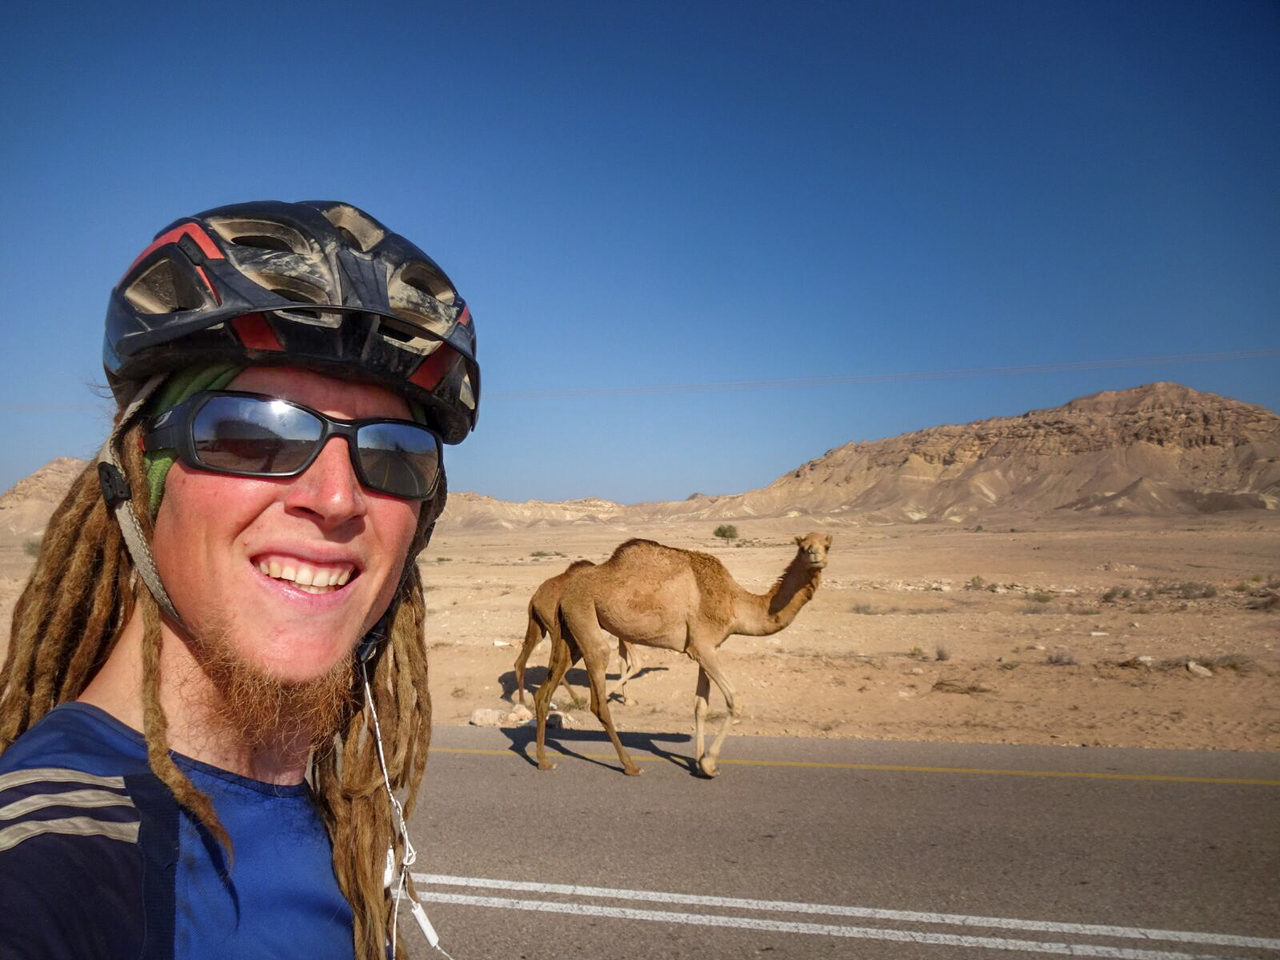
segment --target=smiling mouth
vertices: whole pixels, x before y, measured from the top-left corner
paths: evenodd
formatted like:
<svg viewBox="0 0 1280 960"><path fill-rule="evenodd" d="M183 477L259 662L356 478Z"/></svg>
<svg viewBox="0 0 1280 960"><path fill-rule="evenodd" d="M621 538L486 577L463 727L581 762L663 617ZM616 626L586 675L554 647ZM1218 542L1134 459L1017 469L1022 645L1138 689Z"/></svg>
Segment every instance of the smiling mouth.
<svg viewBox="0 0 1280 960"><path fill-rule="evenodd" d="M273 579L282 580L305 592L315 594L325 594L335 592L347 584L355 572L355 567L349 564L327 565L315 565L293 560L264 559L257 562L257 569L263 574Z"/></svg>

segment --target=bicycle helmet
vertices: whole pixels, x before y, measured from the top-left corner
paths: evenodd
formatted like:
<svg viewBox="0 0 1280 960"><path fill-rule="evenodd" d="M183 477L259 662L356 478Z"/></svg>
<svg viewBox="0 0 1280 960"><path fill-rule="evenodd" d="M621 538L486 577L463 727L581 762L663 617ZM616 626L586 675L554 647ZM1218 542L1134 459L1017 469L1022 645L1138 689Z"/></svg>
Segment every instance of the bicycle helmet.
<svg viewBox="0 0 1280 960"><path fill-rule="evenodd" d="M331 375L373 381L421 403L432 425L447 444L459 443L476 424L480 375L475 356L475 333L467 307L442 269L416 246L353 205L329 201L259 201L219 207L173 222L138 256L111 293L106 320L103 367L119 406L127 406L140 385L155 374L215 361L306 366Z"/></svg>

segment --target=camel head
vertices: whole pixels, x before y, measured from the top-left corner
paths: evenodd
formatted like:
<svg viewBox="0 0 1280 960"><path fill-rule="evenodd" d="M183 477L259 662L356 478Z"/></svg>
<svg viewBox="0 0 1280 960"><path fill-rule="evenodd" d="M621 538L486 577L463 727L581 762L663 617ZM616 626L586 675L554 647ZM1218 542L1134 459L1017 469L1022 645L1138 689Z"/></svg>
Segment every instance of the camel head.
<svg viewBox="0 0 1280 960"><path fill-rule="evenodd" d="M832 540L832 536L811 532L803 536L794 537L800 552L806 559L810 569L823 569L827 563L827 556Z"/></svg>

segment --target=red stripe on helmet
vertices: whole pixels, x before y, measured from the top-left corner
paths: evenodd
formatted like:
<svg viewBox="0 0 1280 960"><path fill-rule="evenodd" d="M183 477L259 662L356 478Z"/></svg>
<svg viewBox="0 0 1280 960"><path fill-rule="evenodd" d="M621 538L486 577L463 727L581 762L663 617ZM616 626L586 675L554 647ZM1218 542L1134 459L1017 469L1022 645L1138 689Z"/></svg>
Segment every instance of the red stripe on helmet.
<svg viewBox="0 0 1280 960"><path fill-rule="evenodd" d="M463 310L457 322L460 324L465 325L469 323L471 319L468 306L464 304Z"/></svg>
<svg viewBox="0 0 1280 960"><path fill-rule="evenodd" d="M451 348L442 344L437 350L427 357L413 374L408 378L410 382L428 391L432 390L437 386L453 363L457 356L456 352Z"/></svg>
<svg viewBox="0 0 1280 960"><path fill-rule="evenodd" d="M197 243L204 254L211 259L226 259L212 239L197 223L184 223L165 233L156 238L133 262L125 273L126 276L144 259L161 246L177 242L184 235L189 235Z"/></svg>
<svg viewBox="0 0 1280 960"><path fill-rule="evenodd" d="M275 351L283 351L284 347L262 313L253 313L240 316L231 320L231 325L242 343L246 348Z"/></svg>

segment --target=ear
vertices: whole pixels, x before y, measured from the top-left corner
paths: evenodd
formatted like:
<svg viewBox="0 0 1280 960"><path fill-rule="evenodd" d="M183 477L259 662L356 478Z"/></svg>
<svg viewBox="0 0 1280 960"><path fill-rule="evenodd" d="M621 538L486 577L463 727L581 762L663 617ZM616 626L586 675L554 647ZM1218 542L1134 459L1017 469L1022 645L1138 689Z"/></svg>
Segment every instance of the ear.
<svg viewBox="0 0 1280 960"><path fill-rule="evenodd" d="M826 547L827 545L828 549L833 541L833 535L826 535L825 537L826 543Z"/></svg>
<svg viewBox="0 0 1280 960"><path fill-rule="evenodd" d="M803 537L798 535L794 537L794 542L798 545L803 545Z"/></svg>

